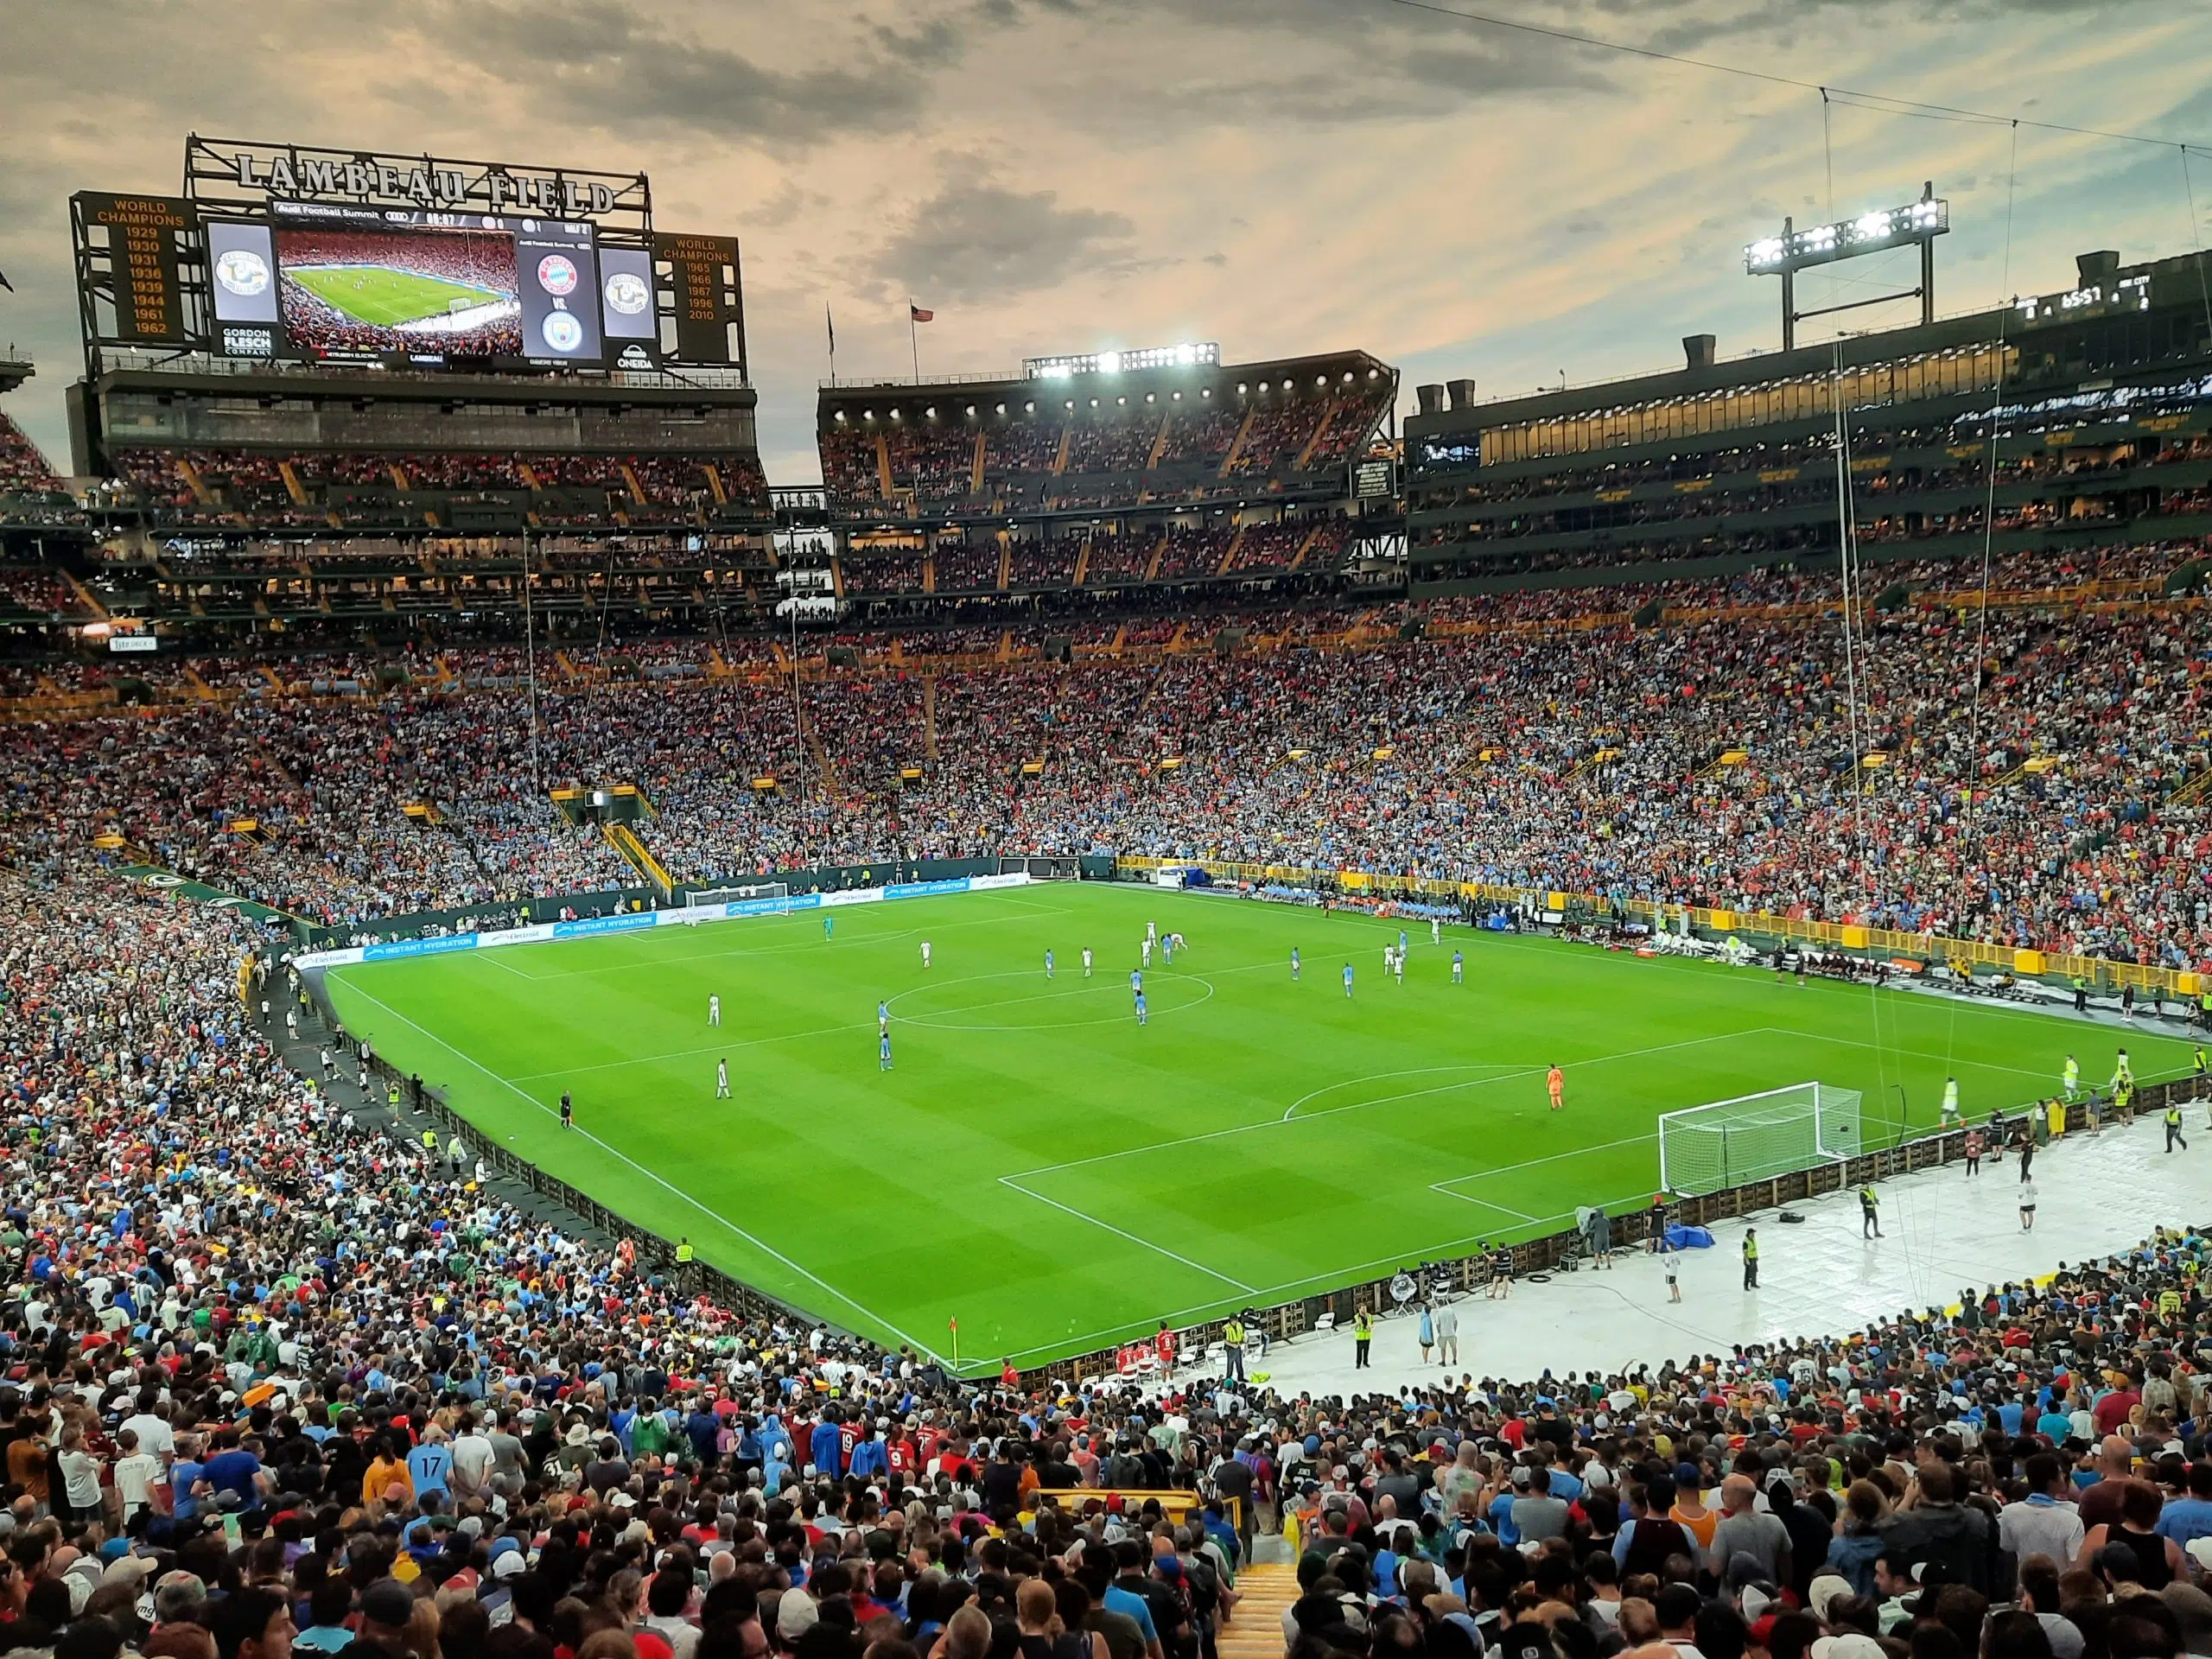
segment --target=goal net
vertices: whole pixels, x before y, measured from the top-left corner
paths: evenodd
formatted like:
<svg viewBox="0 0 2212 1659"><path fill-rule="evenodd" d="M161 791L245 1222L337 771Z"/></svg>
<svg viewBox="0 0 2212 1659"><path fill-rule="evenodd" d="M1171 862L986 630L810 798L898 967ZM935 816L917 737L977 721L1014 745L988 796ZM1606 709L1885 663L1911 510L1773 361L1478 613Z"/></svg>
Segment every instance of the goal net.
<svg viewBox="0 0 2212 1659"><path fill-rule="evenodd" d="M1001 856L997 859L997 873L1002 874L1027 873L1033 880L1074 880L1079 879L1079 862L1076 857L1044 856Z"/></svg>
<svg viewBox="0 0 2212 1659"><path fill-rule="evenodd" d="M756 884L709 888L686 892L684 901L686 908L701 908L749 900L779 900L777 908L787 910L791 893L788 884L781 882L766 882Z"/></svg>
<svg viewBox="0 0 2212 1659"><path fill-rule="evenodd" d="M1858 1155L1860 1149L1861 1091L1809 1082L1662 1115L1659 1119L1661 1184L1664 1191L1693 1198Z"/></svg>

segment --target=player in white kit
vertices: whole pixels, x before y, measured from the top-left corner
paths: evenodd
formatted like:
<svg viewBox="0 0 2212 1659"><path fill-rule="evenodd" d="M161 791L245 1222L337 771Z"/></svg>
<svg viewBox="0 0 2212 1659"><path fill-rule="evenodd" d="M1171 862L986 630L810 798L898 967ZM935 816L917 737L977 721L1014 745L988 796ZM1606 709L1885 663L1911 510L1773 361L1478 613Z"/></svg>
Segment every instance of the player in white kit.
<svg viewBox="0 0 2212 1659"><path fill-rule="evenodd" d="M710 995L709 1010L709 1024L710 1027L719 1027L721 1021L721 1001L718 995Z"/></svg>
<svg viewBox="0 0 2212 1659"><path fill-rule="evenodd" d="M1093 954L1090 948L1085 946L1081 952L1082 966L1084 978L1091 977L1093 963Z"/></svg>
<svg viewBox="0 0 2212 1659"><path fill-rule="evenodd" d="M925 940L920 943L920 951L922 965L925 971L931 966L931 946L930 942Z"/></svg>

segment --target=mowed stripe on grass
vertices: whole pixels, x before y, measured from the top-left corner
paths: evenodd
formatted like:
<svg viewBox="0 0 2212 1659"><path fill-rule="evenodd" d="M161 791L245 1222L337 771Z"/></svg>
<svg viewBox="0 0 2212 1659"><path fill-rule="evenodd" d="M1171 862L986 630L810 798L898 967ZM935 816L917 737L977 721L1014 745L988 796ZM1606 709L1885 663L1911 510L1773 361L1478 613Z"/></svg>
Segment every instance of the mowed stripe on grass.
<svg viewBox="0 0 2212 1659"><path fill-rule="evenodd" d="M2069 1051L2092 1077L2109 1071L2112 1033L2032 1012L1820 982L1802 988L1759 972L1447 928L1439 945L1419 926L1402 986L1382 971L1396 923L1112 884L1065 885L842 909L829 938L817 913L358 966L329 976L340 1014L403 1069L421 1073L487 1135L737 1276L845 1326L948 1355L947 1321L958 1318L963 1363L1058 1357L1176 1319L1304 1291L1554 1225L1580 1204L1645 1202L1656 1182L1659 1112L1815 1078L1864 1090L1869 1118L1932 1124L1945 1077L1957 1076L1969 1115L2015 1105L2053 1086ZM1147 919L1189 936L1191 950L1145 975L1151 1022L1135 1025L1129 982ZM2183 1065L2184 1043L2129 1033L2139 1076ZM894 1070L877 1066L877 1002L893 1012ZM1554 1060L1566 1069L1567 1109L1549 1112L1541 1074ZM589 1136L560 1135L553 1109L565 1087ZM714 1100L715 1062L728 1056L734 1099ZM722 997L722 1029L706 1028L708 996ZM1466 983L1449 982L1452 950L1466 954Z"/></svg>

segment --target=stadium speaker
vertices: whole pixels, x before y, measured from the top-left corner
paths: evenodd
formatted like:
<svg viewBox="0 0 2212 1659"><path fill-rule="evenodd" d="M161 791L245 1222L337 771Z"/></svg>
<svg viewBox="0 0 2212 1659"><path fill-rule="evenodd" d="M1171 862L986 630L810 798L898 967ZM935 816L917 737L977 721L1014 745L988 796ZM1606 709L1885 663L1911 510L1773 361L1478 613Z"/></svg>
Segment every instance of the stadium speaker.
<svg viewBox="0 0 2212 1659"><path fill-rule="evenodd" d="M1663 605L1661 600L1654 598L1639 607L1631 616L1631 626L1639 629L1657 627L1663 613Z"/></svg>
<svg viewBox="0 0 2212 1659"><path fill-rule="evenodd" d="M1446 383L1454 410L1471 410L1476 403L1476 381L1470 378L1452 379Z"/></svg>
<svg viewBox="0 0 2212 1659"><path fill-rule="evenodd" d="M1878 613L1886 614L1903 609L1910 600L1910 589L1904 582L1895 582L1887 585L1876 598L1875 608Z"/></svg>
<svg viewBox="0 0 2212 1659"><path fill-rule="evenodd" d="M859 666L860 658L857 650L851 647L833 645L828 648L827 656L829 665L834 668L855 668Z"/></svg>
<svg viewBox="0 0 2212 1659"><path fill-rule="evenodd" d="M1072 636L1062 634L1046 635L1043 643L1042 654L1045 660L1060 663L1072 663Z"/></svg>
<svg viewBox="0 0 2212 1659"><path fill-rule="evenodd" d="M1441 414L1446 409L1446 391L1441 383L1417 385L1416 392L1419 412L1424 415Z"/></svg>
<svg viewBox="0 0 2212 1659"><path fill-rule="evenodd" d="M1681 342L1685 352L1686 367L1692 370L1713 367L1717 360L1717 337L1710 333L1683 337Z"/></svg>
<svg viewBox="0 0 2212 1659"><path fill-rule="evenodd" d="M1214 639L1214 652L1217 657L1232 657L1245 643L1246 631L1240 627L1224 627L1217 632Z"/></svg>
<svg viewBox="0 0 2212 1659"><path fill-rule="evenodd" d="M1425 634L1425 621L1419 618L1410 618L1399 624L1398 636L1402 640L1413 641L1421 639Z"/></svg>

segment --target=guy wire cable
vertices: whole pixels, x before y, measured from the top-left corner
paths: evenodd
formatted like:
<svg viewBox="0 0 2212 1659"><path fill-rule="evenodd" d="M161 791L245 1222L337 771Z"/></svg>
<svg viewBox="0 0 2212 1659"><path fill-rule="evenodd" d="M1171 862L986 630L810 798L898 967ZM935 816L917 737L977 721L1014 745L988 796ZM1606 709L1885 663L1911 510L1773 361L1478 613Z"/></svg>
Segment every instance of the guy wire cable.
<svg viewBox="0 0 2212 1659"><path fill-rule="evenodd" d="M1850 440L1845 410L1842 340L1832 341L1831 402L1834 422L1834 445L1836 457L1840 582L1842 598L1846 717L1852 757L1848 779L1854 836L1858 844L1862 881L1870 919L1878 907L1872 851L1866 821L1866 734L1862 722L1857 632L1864 601L1862 575L1856 559L1855 510L1850 480ZM1879 988L1870 978L1869 988L1873 1045L1883 1110L1886 1115L1887 1078L1881 1045ZM1900 1118L1897 1136L1904 1132Z"/></svg>

